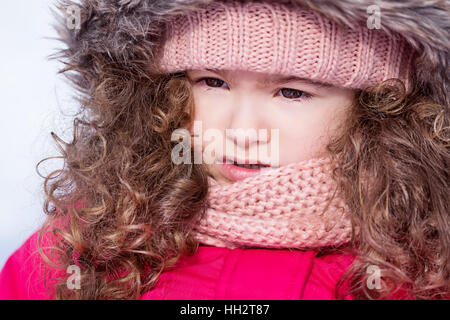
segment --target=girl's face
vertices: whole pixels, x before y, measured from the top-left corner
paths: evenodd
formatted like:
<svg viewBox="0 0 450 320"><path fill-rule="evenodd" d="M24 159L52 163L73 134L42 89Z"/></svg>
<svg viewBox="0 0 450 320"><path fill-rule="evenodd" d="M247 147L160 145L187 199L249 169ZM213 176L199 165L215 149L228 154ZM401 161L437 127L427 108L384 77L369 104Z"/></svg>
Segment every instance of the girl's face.
<svg viewBox="0 0 450 320"><path fill-rule="evenodd" d="M194 120L200 121L203 135L207 129L218 129L224 138L222 154L214 154L216 159L249 160L251 164L258 160L268 165L267 159L254 159L251 155L258 154L258 145L276 143L278 149L268 148L270 157L274 159L273 149L278 153L278 165L280 166L325 155L326 146L336 134L339 126L345 119L346 111L354 100L354 90L325 84L315 83L310 80L281 75L247 71L213 70L188 70L186 74L193 88L195 109ZM239 172L231 172L223 165L213 163L209 165L210 172L217 181L223 184L239 180ZM252 129L256 131L266 129L267 137L258 135L254 136L244 133ZM228 136L225 129L245 129ZM231 153L225 147L226 143L231 143L234 148ZM272 133L271 129L278 129L278 136ZM208 145L203 141L202 148ZM240 133L246 136L239 137ZM239 155L245 154L245 158Z"/></svg>

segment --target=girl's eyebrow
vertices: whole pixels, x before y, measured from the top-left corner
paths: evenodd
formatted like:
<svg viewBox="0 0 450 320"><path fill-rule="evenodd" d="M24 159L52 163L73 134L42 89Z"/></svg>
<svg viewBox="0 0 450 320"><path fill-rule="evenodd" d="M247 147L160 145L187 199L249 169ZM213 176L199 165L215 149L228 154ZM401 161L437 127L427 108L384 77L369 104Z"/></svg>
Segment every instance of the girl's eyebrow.
<svg viewBox="0 0 450 320"><path fill-rule="evenodd" d="M266 87L276 85L280 85L289 82L293 81L297 81L309 84L314 86L321 87L332 87L332 85L330 84L312 80L307 78L303 78L295 76L272 76L271 78L267 78L263 80L259 83L264 87ZM227 72L223 70L217 69L213 69L205 68L205 70L225 76Z"/></svg>
<svg viewBox="0 0 450 320"><path fill-rule="evenodd" d="M267 86L274 85L278 85L293 81L297 81L306 83L314 86L323 87L331 87L332 85L330 84L312 80L307 78L303 78L295 76L283 76L279 77L271 78L263 80L263 85Z"/></svg>

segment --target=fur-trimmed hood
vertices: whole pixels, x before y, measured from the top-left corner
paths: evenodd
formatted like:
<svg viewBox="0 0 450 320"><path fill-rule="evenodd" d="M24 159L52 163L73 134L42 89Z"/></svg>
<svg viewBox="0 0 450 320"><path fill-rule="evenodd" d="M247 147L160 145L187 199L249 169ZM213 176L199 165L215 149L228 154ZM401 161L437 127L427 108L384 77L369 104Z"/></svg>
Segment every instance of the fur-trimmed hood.
<svg viewBox="0 0 450 320"><path fill-rule="evenodd" d="M59 22L55 27L61 40L66 46L54 55L63 59L70 69L76 71L72 78L77 86L87 94L97 80L103 64L110 62L118 64L142 74L146 72L143 61L153 60L165 24L176 16L197 10L201 5L209 3L215 0L60 0L57 4L56 16ZM319 11L335 22L354 28L366 24L368 16L367 8L375 4L379 6L381 14L381 29L389 33L394 32L402 35L418 53L414 63L413 83L439 103L443 104L449 113L450 103L449 57L450 47L450 0L411 0L407 1L397 0L274 0L272 1L295 2ZM79 27L77 25L77 12L80 12ZM74 17L73 24L67 23L70 17Z"/></svg>

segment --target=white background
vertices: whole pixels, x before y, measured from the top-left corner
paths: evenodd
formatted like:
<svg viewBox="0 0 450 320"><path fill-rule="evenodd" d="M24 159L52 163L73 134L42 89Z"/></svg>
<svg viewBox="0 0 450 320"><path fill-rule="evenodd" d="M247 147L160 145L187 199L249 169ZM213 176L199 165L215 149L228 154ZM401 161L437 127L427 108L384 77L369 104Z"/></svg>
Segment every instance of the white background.
<svg viewBox="0 0 450 320"><path fill-rule="evenodd" d="M63 76L56 74L63 64L53 60L48 60L47 56L54 53L55 49L63 45L56 40L46 38L55 37L56 33L51 25L55 21L49 8L56 2L52 0L3 0L0 4L0 146L0 268L2 268L8 257L38 228L45 218L43 209L44 197L42 179L35 171L36 164L45 157L59 155L49 132L53 131L66 140L70 140L72 130L69 111L76 107L70 96L72 92ZM62 164L61 160L51 160L41 167L44 174L55 168L61 168Z"/></svg>

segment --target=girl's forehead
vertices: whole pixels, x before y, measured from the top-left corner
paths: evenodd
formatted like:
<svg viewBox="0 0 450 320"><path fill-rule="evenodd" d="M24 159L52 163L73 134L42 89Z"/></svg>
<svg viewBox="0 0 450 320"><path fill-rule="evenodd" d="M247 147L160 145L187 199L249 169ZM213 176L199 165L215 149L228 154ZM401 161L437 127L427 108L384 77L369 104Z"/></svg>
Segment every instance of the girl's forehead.
<svg viewBox="0 0 450 320"><path fill-rule="evenodd" d="M223 75L245 75L257 77L268 77L273 78L285 76L286 75L275 73L268 73L264 72L247 70L241 69L234 69L212 68L198 68L196 69L190 69L186 71L189 72L211 72Z"/></svg>

